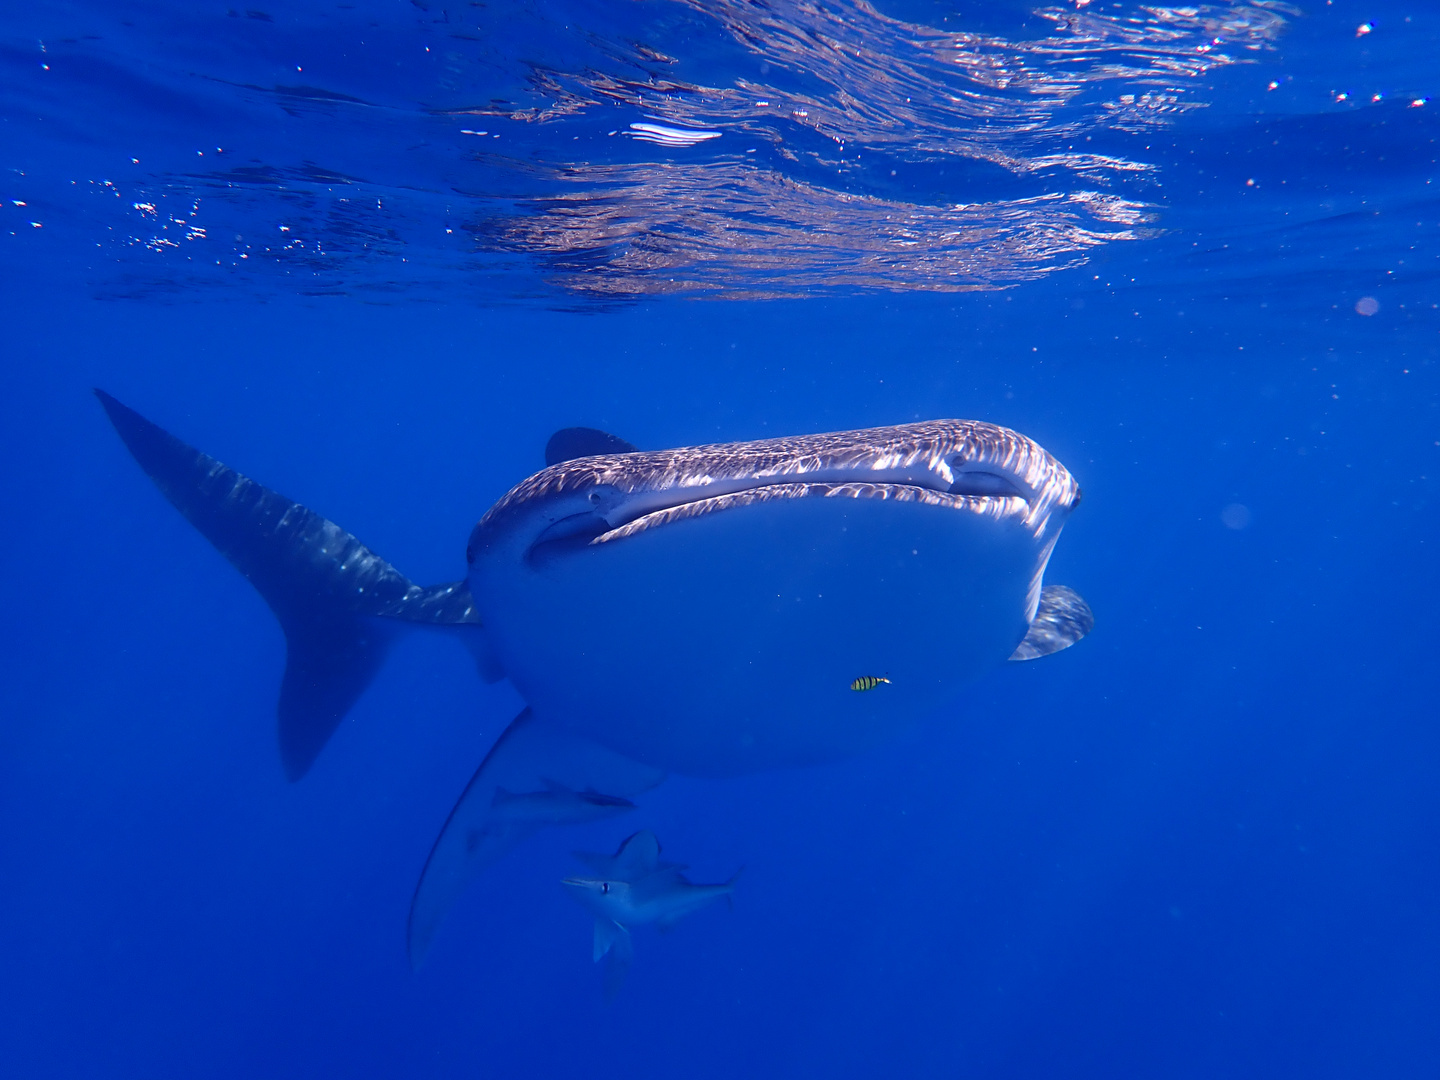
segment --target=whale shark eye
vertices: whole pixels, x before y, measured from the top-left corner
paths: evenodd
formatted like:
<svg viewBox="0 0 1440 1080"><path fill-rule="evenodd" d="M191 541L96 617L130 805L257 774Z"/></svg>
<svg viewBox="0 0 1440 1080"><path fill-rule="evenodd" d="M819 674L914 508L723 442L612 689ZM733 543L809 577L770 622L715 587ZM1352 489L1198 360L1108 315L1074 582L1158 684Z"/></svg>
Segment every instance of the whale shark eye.
<svg viewBox="0 0 1440 1080"><path fill-rule="evenodd" d="M623 499L623 494L612 485L606 484L600 484L591 489L587 494L587 499L590 505L603 513L607 513L615 508Z"/></svg>

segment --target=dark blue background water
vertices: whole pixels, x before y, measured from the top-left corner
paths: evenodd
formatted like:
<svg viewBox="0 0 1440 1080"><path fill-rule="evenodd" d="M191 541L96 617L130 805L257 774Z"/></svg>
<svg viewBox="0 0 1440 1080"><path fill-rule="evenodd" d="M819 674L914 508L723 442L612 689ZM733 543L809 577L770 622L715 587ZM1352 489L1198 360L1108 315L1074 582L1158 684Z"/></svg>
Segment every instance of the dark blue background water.
<svg viewBox="0 0 1440 1080"><path fill-rule="evenodd" d="M1435 685L1440 388L1434 109L1437 15L1422 5L1349 3L1292 8L1267 52L1202 76L1207 105L1142 135L1159 174L1139 193L1154 231L1057 259L1010 291L936 293L814 280L811 299L631 299L657 290L578 287L552 264L521 262L511 289L476 267L503 249L475 227L458 263L397 232L386 261L346 260L316 297L284 279L289 263L204 278L106 237L123 223L68 190L117 176L122 142L177 156L208 125L265 126L200 98L126 99L156 54L213 40L218 70L245 55L220 8L186 30L157 6L5 14L0 434L5 676L0 683L0 1069L13 1076L1090 1076L1433 1076L1440 1067L1440 843ZM336 520L421 583L458 578L467 530L494 498L537 467L549 432L578 422L654 447L960 416L997 421L1032 435L1077 474L1085 489L1047 578L1079 589L1099 618L1093 636L1060 656L995 672L965 705L873 757L823 768L721 781L672 778L627 819L542 837L511 854L453 912L426 967L412 975L403 946L409 894L437 829L484 751L521 705L509 685L481 686L464 651L443 640L406 640L301 784L283 780L272 733L283 640L262 600L162 499L115 438L88 390L100 384L185 439ZM641 933L629 984L607 1008L590 957L590 920L559 888L574 848L607 849L635 827L651 827L701 881L746 868L733 912L714 907L665 936ZM415 161L313 117L303 127L394 183ZM36 88L44 20L61 22L84 78ZM483 47L498 57L565 47L519 17ZM960 8L951 21L1023 37L1025 10ZM334 43L372 13L336 8L329 37L301 24L292 39ZM277 124L268 154L287 167L314 155ZM278 221L274 191L231 213ZM643 280L614 255L606 282ZM143 182L178 193L173 170ZM642 657L614 688L646 677Z"/></svg>

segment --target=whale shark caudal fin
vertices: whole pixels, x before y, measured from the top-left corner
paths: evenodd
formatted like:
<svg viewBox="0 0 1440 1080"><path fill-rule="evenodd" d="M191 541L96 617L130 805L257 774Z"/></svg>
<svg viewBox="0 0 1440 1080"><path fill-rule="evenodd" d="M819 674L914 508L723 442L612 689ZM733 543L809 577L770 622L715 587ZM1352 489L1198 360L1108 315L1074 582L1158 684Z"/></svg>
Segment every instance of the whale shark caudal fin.
<svg viewBox="0 0 1440 1080"><path fill-rule="evenodd" d="M500 676L487 656L479 621L465 581L421 589L336 524L242 475L179 440L98 388L95 393L128 450L165 496L257 589L281 623L287 642L287 661L277 708L280 751L287 775L294 781L306 773L336 727L372 680L395 636L408 626L425 625L459 631L491 682Z"/></svg>
<svg viewBox="0 0 1440 1080"><path fill-rule="evenodd" d="M543 826L594 821L634 808L629 798L659 785L666 773L537 719L528 708L521 712L495 743L455 805L429 855L412 900L408 939L411 962L418 969L444 916L475 875Z"/></svg>
<svg viewBox="0 0 1440 1080"><path fill-rule="evenodd" d="M1067 648L1087 635L1094 627L1094 614L1084 600L1073 590L1064 586L1045 586L1041 592L1039 607L1025 637L1009 659L1013 661L1029 660L1049 655Z"/></svg>

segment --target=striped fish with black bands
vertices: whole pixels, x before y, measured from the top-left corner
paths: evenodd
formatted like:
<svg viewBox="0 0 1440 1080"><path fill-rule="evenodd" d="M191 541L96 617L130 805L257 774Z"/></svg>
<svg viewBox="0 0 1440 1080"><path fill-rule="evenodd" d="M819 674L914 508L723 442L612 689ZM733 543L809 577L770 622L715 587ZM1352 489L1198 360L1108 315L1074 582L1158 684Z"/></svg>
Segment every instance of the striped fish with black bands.
<svg viewBox="0 0 1440 1080"><path fill-rule="evenodd" d="M882 684L890 684L890 678L881 676L861 676L852 681L850 685L850 690L859 692L872 690Z"/></svg>

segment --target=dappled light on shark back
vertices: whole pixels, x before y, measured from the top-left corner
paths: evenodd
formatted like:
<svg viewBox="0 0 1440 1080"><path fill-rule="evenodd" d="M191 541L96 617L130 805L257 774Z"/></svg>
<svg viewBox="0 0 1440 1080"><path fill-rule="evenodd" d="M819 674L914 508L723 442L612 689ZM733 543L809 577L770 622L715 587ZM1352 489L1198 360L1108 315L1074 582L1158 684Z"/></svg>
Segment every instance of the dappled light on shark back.
<svg viewBox="0 0 1440 1080"><path fill-rule="evenodd" d="M978 421L940 420L891 427L644 452L602 431L568 428L551 440L545 469L517 485L486 512L469 538L467 580L427 588L416 585L336 525L181 442L101 391L96 394L135 459L177 509L256 586L285 629L289 654L278 710L282 756L291 779L303 776L401 633L423 627L457 636L469 647L486 682L507 677L528 705L490 749L437 838L411 903L409 944L415 963L425 955L445 914L474 875L538 829L623 814L670 772L724 776L844 757L882 743L927 715L954 705L964 685L1008 659L1031 659L1065 648L1089 632L1094 618L1076 593L1042 583L1049 556L1080 491L1072 475L1039 445L1014 431ZM642 661L647 675L613 694L616 677Z"/></svg>

